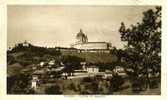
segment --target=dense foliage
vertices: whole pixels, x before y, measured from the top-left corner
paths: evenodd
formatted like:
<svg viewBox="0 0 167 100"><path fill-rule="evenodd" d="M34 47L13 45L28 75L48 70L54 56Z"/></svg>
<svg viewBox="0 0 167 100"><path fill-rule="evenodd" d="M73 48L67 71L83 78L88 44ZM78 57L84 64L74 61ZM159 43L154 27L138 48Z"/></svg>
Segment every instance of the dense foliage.
<svg viewBox="0 0 167 100"><path fill-rule="evenodd" d="M84 62L84 59L76 56L72 56L68 55L66 56L62 56L62 62L64 63L65 67L64 72L66 72L70 74L72 74L74 70L79 69L81 68L81 64L80 64L83 60Z"/></svg>
<svg viewBox="0 0 167 100"><path fill-rule="evenodd" d="M15 75L13 76L7 77L7 93L12 94L33 94L34 92L30 87L30 78L32 78L28 75L22 74L17 74L19 75Z"/></svg>
<svg viewBox="0 0 167 100"><path fill-rule="evenodd" d="M146 88L149 88L151 83L150 77L152 77L159 73L160 76L161 68L161 7L156 7L156 9L150 9L147 11L143 12L143 18L141 22L131 26L130 28L126 28L125 24L122 21L119 31L121 35L121 40L127 42L126 48L125 49L126 55L124 55L124 61L128 63L128 67L134 70L133 74L130 75L134 77L132 78L135 80L141 79L139 77L143 78L144 82L140 84L146 85Z"/></svg>

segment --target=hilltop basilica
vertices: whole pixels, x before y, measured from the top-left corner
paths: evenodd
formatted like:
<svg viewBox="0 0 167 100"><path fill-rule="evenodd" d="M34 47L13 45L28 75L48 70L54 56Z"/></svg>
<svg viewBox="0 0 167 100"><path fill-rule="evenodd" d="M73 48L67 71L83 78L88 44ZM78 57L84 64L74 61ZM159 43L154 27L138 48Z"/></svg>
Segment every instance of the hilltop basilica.
<svg viewBox="0 0 167 100"><path fill-rule="evenodd" d="M107 50L111 49L111 43L105 42L98 42L100 41L94 42L89 42L88 39L87 34L86 36L80 28L80 32L78 34L77 32L76 38L76 42L73 44L71 44L71 47L74 48L82 50L89 50L87 51L92 50Z"/></svg>

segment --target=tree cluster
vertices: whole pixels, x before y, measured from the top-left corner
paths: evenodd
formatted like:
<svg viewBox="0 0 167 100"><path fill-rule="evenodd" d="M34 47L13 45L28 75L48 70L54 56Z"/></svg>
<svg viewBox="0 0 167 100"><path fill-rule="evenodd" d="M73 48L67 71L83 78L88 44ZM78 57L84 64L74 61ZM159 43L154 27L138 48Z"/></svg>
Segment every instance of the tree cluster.
<svg viewBox="0 0 167 100"><path fill-rule="evenodd" d="M126 55L123 55L124 57L125 62L127 62L129 68L133 69L134 71L132 75L135 80L136 80L140 77L141 77L145 80L146 86L147 89L150 85L151 83L150 77L152 77L158 74L158 72L160 76L161 70L161 7L157 7L154 9L150 9L144 12L143 13L143 17L141 22L139 24L139 22L135 25L131 25L130 29L129 27L128 29L122 21L119 31L121 35L121 40L127 43L126 47L125 48Z"/></svg>

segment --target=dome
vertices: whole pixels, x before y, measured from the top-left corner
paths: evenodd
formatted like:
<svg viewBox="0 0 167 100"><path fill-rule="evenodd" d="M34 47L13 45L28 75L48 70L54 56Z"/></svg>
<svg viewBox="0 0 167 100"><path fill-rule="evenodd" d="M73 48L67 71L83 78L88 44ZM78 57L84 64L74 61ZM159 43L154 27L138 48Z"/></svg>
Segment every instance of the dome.
<svg viewBox="0 0 167 100"><path fill-rule="evenodd" d="M86 43L88 40L87 36L82 32L82 29L80 29L80 32L76 35L77 43Z"/></svg>
<svg viewBox="0 0 167 100"><path fill-rule="evenodd" d="M77 34L76 38L85 37L85 35L82 31L82 29L79 30L81 31Z"/></svg>

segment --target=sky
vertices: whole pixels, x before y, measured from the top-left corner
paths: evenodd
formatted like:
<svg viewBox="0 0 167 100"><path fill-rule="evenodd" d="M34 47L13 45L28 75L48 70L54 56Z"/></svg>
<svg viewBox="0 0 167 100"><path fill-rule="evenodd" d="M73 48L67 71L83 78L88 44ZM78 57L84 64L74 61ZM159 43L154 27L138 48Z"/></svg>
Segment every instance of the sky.
<svg viewBox="0 0 167 100"><path fill-rule="evenodd" d="M121 21L122 23L123 21L128 28L131 24L136 24L136 23L141 21L143 16L143 12L151 8L152 10L155 6L90 6L82 5L84 6L70 5L16 5L8 5L7 10L7 46L12 48L15 44L23 42L26 40L32 44L39 46L50 47L60 46L63 47L69 47L71 43L75 43L76 39L75 37L80 30L81 29L88 37L88 41L91 42L111 42L113 47L114 46L118 48L123 48L123 42L121 42L119 30Z"/></svg>

